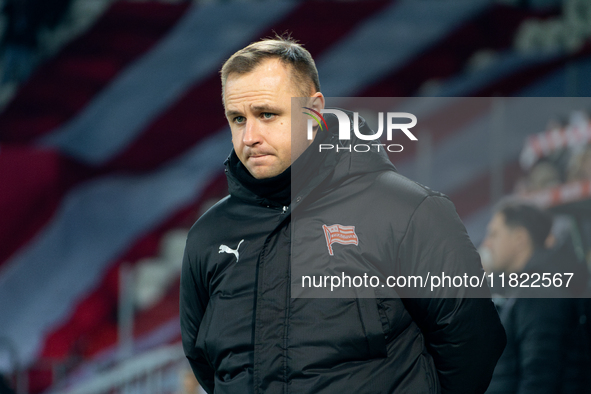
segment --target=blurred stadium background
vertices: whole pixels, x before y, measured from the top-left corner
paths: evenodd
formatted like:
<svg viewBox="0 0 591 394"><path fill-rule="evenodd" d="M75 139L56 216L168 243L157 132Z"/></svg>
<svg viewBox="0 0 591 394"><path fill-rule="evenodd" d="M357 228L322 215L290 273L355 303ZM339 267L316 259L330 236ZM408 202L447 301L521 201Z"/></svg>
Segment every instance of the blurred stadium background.
<svg viewBox="0 0 591 394"><path fill-rule="evenodd" d="M573 225L579 250L589 261L591 152L586 146L591 137L589 122L591 80L591 0L502 0L292 1L0 0L0 249L0 370L6 379L6 393L182 393L186 364L180 345L178 294L180 264L187 230L208 205L227 194L222 163L232 147L220 99L219 67L230 54L254 40L288 30L313 54L319 70L323 93L328 97L493 97L487 110L475 110L472 125L430 129L416 148L392 158L402 173L451 196L476 246L482 241L493 204L506 194L525 193L539 203L560 211ZM503 115L516 102L499 98L562 97L541 105L536 113L539 123L513 130L503 126ZM475 124L497 124L484 129Z"/></svg>

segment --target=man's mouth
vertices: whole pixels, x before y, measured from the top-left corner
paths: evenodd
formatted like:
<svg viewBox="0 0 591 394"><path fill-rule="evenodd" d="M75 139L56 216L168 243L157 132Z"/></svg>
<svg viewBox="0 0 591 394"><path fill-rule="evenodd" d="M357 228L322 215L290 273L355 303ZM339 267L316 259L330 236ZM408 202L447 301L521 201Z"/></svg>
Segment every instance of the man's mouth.
<svg viewBox="0 0 591 394"><path fill-rule="evenodd" d="M260 158L264 157L269 156L268 154L260 153L259 154L249 155L249 158L254 159Z"/></svg>

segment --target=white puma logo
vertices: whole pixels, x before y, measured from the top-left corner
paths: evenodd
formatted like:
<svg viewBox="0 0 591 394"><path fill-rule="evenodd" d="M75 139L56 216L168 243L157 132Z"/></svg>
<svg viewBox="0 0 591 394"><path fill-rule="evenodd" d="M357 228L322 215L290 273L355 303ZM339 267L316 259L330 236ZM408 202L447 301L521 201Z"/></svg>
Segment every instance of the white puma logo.
<svg viewBox="0 0 591 394"><path fill-rule="evenodd" d="M235 255L238 262L239 258L239 254L238 250L241 244L244 240L243 238L239 243L236 249L234 250L225 245L220 245L218 254L219 253L230 253Z"/></svg>

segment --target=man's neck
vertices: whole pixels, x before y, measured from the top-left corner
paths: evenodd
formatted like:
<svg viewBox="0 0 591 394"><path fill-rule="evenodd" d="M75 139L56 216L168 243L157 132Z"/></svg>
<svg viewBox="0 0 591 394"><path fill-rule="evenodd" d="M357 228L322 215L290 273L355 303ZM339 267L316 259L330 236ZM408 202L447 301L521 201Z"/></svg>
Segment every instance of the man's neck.
<svg viewBox="0 0 591 394"><path fill-rule="evenodd" d="M239 160L234 151L229 158L228 169L230 172L243 187L249 190L261 198L283 205L289 205L291 198L290 188L291 176L291 167L275 177L261 179L257 179L252 176L247 169Z"/></svg>

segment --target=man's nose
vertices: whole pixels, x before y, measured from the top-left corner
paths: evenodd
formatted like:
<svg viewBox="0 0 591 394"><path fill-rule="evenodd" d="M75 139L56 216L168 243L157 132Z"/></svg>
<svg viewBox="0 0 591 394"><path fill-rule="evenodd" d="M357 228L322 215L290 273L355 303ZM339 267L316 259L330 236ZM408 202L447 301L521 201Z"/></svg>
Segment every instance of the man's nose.
<svg viewBox="0 0 591 394"><path fill-rule="evenodd" d="M260 126L255 118L252 120L247 120L244 131L243 138L243 143L247 146L252 146L257 144L261 142Z"/></svg>

